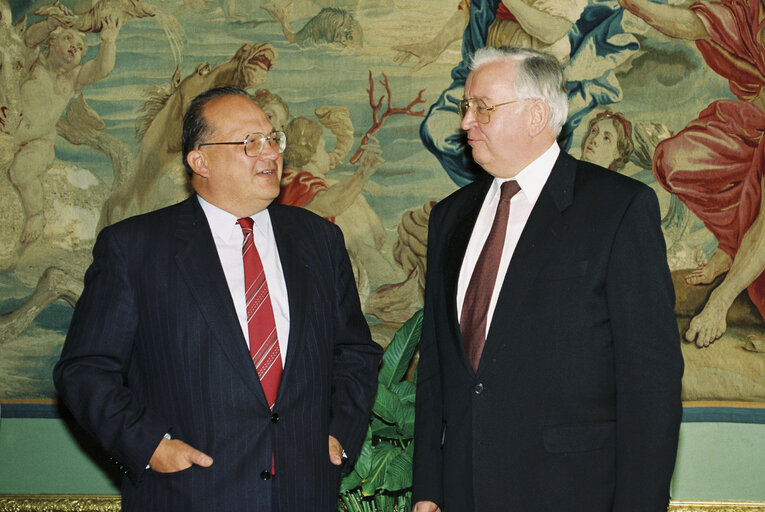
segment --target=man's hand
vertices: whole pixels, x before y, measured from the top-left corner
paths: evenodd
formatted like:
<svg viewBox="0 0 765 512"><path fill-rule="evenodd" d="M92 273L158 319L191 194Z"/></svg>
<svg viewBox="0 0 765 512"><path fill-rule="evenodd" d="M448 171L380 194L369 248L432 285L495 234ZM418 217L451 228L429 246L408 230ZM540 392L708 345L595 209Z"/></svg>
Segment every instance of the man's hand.
<svg viewBox="0 0 765 512"><path fill-rule="evenodd" d="M420 501L415 504L411 512L440 512L440 508L433 502L429 501Z"/></svg>
<svg viewBox="0 0 765 512"><path fill-rule="evenodd" d="M152 470L156 472L165 473L169 473L181 471L195 465L203 467L210 467L213 463L213 459L204 453L179 440L163 438L157 447L149 462Z"/></svg>
<svg viewBox="0 0 765 512"><path fill-rule="evenodd" d="M342 464L343 460L343 449L340 443L337 439L330 435L329 438L329 458L331 463L338 466Z"/></svg>

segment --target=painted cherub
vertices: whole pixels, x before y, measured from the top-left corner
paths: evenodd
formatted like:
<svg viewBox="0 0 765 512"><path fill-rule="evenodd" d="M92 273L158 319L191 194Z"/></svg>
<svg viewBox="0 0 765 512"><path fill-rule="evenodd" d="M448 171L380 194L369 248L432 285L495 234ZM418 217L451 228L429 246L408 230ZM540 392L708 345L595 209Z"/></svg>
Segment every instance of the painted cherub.
<svg viewBox="0 0 765 512"><path fill-rule="evenodd" d="M284 153L285 167L282 179L282 191L278 202L302 207L334 222L342 229L349 255L357 273L357 279L369 278L370 282L384 282L393 272L391 264L382 255L381 251L386 239L385 229L380 218L361 193L369 180L384 162L380 145L373 137L363 146L356 170L353 174L340 180L326 175L338 164L341 155L347 152L347 136L343 132L353 133L346 109L324 107L317 111L322 123L303 117L293 118L286 127L287 147ZM332 150L327 149L322 126L332 127L332 131L338 138L338 145ZM336 125L343 125L347 130L341 130Z"/></svg>
<svg viewBox="0 0 765 512"><path fill-rule="evenodd" d="M23 116L20 125L14 134L20 146L14 157L10 167L10 180L19 192L26 219L21 238L21 243L28 244L40 237L46 222L43 212L42 187L41 178L53 163L57 121L74 95L84 87L106 77L114 67L116 54L116 39L120 29L121 22L119 18L105 17L101 29L101 45L98 56L82 65L81 60L86 50L84 34L60 21L73 15L64 6L57 4L63 16L57 17L51 16L30 26L24 33L24 43L31 48L43 47L34 61L27 77L20 85L20 105Z"/></svg>
<svg viewBox="0 0 765 512"><path fill-rule="evenodd" d="M284 101L281 96L266 89L258 89L252 96L253 100L264 112L274 128L274 130L280 131L284 131L289 121L289 107Z"/></svg>

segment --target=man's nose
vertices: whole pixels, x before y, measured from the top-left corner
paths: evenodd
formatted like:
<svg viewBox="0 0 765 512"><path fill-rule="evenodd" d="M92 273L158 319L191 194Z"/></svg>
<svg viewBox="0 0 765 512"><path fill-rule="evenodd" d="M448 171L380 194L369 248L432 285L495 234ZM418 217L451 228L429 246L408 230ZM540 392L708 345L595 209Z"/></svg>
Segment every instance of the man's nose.
<svg viewBox="0 0 765 512"><path fill-rule="evenodd" d="M473 109L468 109L461 121L460 126L462 130L467 131L471 127L476 124L477 121Z"/></svg>
<svg viewBox="0 0 765 512"><path fill-rule="evenodd" d="M278 158L279 154L270 141L265 141L259 157L263 159L270 160L274 160Z"/></svg>

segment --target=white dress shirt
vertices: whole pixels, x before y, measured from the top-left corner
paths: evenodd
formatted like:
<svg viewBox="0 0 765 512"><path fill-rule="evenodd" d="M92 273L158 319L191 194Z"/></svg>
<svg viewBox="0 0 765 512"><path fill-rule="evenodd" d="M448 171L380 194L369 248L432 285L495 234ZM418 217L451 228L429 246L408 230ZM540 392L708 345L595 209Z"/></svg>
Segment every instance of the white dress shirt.
<svg viewBox="0 0 765 512"><path fill-rule="evenodd" d="M511 199L508 222L501 258L487 316L486 329L488 334L499 293L514 251L525 225L560 152L559 146L554 142L550 148L516 175L513 179L518 181L521 190ZM499 202L501 184L511 179L494 178L477 218L460 271L457 292L457 306L458 320L461 319L462 308L469 282L482 249L491 229Z"/></svg>
<svg viewBox="0 0 765 512"><path fill-rule="evenodd" d="M244 236L235 216L213 205L197 195L200 204L205 214L212 232L214 241L244 337L249 347L249 335L247 319L242 250ZM286 285L268 210L263 210L253 216L253 241L262 261L274 313L278 341L283 365L285 360L289 331L289 309Z"/></svg>

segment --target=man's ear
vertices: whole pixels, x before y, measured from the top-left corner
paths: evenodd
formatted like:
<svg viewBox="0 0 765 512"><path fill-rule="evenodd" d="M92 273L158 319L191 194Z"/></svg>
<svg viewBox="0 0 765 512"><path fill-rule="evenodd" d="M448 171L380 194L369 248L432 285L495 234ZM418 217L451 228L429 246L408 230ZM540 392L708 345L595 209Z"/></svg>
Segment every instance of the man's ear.
<svg viewBox="0 0 765 512"><path fill-rule="evenodd" d="M197 149L196 149L189 152L186 157L186 161L191 168L194 173L202 177L208 177L209 171L207 164L206 159L203 153Z"/></svg>
<svg viewBox="0 0 765 512"><path fill-rule="evenodd" d="M534 137L538 135L547 128L548 123L550 116L550 107L546 102L540 99L535 99L530 107L531 117L529 128L531 137Z"/></svg>

